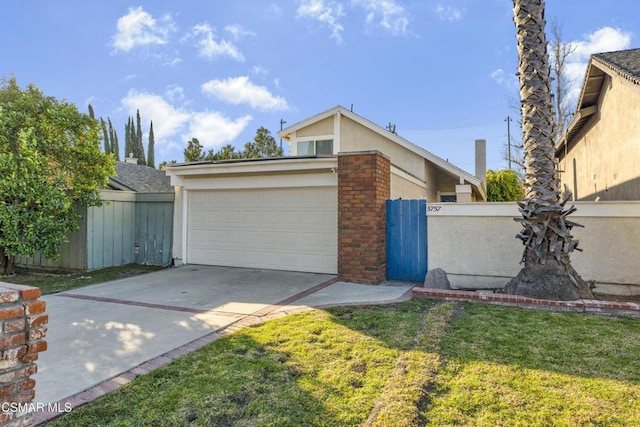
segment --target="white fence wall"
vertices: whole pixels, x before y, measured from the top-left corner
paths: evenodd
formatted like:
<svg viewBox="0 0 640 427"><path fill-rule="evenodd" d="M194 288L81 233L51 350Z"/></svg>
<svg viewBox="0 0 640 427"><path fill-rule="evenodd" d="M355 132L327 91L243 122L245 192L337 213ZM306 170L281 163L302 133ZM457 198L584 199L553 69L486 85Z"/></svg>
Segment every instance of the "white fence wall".
<svg viewBox="0 0 640 427"><path fill-rule="evenodd" d="M515 238L522 226L512 218L520 217L516 203L491 203L453 204L442 203L428 205L428 245L429 269L440 267L446 271L453 288L464 289L481 289L502 288L510 278L515 276L521 268L520 263L524 247L521 241ZM596 280L596 292L623 295L640 295L640 202L576 202L577 211L569 219L582 225L586 228L573 228L573 233L583 251L572 253L572 264L585 280Z"/></svg>

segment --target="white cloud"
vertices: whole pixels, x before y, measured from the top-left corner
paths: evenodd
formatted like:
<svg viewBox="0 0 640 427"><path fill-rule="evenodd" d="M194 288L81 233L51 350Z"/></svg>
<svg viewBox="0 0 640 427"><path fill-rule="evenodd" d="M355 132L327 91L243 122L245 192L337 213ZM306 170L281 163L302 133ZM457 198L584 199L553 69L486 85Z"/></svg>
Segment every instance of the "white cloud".
<svg viewBox="0 0 640 427"><path fill-rule="evenodd" d="M237 24L232 24L234 25L229 25L225 26L225 31L226 31L231 34L234 40L239 40L247 36L251 36L255 35L255 33L251 31L244 29L241 25Z"/></svg>
<svg viewBox="0 0 640 427"><path fill-rule="evenodd" d="M403 7L392 0L352 0L352 4L363 8L368 12L366 20L367 24L372 24L376 23L386 31L390 32L393 35L401 35L406 33L409 22L408 17Z"/></svg>
<svg viewBox="0 0 640 427"><path fill-rule="evenodd" d="M135 116L136 110L140 110L142 116L145 120L152 120L154 123L154 135L156 144L161 145L169 141L189 120L190 114L182 109L174 107L161 96L155 94L143 92L131 89L121 101L122 105L129 115Z"/></svg>
<svg viewBox="0 0 640 427"><path fill-rule="evenodd" d="M268 8L268 11L272 14L278 16L282 15L283 12L280 6L279 6L275 3L271 3Z"/></svg>
<svg viewBox="0 0 640 427"><path fill-rule="evenodd" d="M234 120L232 120L217 112L193 112L190 118L188 132L182 136L182 140L187 141L194 137L198 139L203 146L208 148L219 147L236 139L238 136L246 127L253 118L249 115L244 116Z"/></svg>
<svg viewBox="0 0 640 427"><path fill-rule="evenodd" d="M184 90L181 86L175 85L169 85L165 91L165 95L169 101L174 102L180 102L184 100L185 98Z"/></svg>
<svg viewBox="0 0 640 427"><path fill-rule="evenodd" d="M631 33L618 29L610 27L604 27L585 35L583 40L570 42L573 52L567 57L565 71L568 87L567 96L567 100L570 104L574 104L579 97L589 58L592 54L626 49L630 47L632 37Z"/></svg>
<svg viewBox="0 0 640 427"><path fill-rule="evenodd" d="M498 68L488 75L498 84L506 87L510 89L517 89L519 85L517 76L515 74L507 75L502 68Z"/></svg>
<svg viewBox="0 0 640 427"><path fill-rule="evenodd" d="M166 98L156 94L143 92L131 89L121 101L124 110L131 116L135 116L136 110L140 110L141 116L145 122L144 127L148 127L149 121L153 121L156 146L163 150L169 147L179 147L184 145L186 141L194 137L198 138L203 146L210 148L218 148L226 143L232 142L246 127L252 118L249 114L234 120L226 117L219 112L199 111L193 111L170 103L170 97L176 97L176 101L183 96L182 88L175 86L170 86L167 90Z"/></svg>
<svg viewBox="0 0 640 427"><path fill-rule="evenodd" d="M302 0L302 1L296 12L298 17L304 17L316 20L331 30L331 38L333 38L337 44L343 44L342 34L344 27L339 23L339 19L344 15L342 4L331 1L326 2L323 0Z"/></svg>
<svg viewBox="0 0 640 427"><path fill-rule="evenodd" d="M455 22L459 22L463 17L465 10L448 5L437 4L433 9L434 12L441 21Z"/></svg>
<svg viewBox="0 0 640 427"><path fill-rule="evenodd" d="M212 80L201 85L202 92L234 105L245 104L250 105L252 108L264 111L273 111L288 110L289 106L284 98L273 95L267 88L255 84L246 76L242 76L223 80Z"/></svg>
<svg viewBox="0 0 640 427"><path fill-rule="evenodd" d="M244 56L235 44L226 40L216 40L214 28L209 25L208 23L204 22L193 27L191 31L183 40L193 38L197 38L196 47L199 49L199 56L210 59L221 56L227 56L241 62L245 60Z"/></svg>
<svg viewBox="0 0 640 427"><path fill-rule="evenodd" d="M115 50L118 51L128 52L134 48L139 46L162 45L167 44L169 34L176 29L170 16L168 14L159 21L154 18L141 7L137 8L130 8L127 14L119 18L117 24L117 32L112 38L112 43Z"/></svg>
<svg viewBox="0 0 640 427"><path fill-rule="evenodd" d="M257 65L252 67L252 71L255 75L265 77L269 75L269 70L266 68L260 65Z"/></svg>

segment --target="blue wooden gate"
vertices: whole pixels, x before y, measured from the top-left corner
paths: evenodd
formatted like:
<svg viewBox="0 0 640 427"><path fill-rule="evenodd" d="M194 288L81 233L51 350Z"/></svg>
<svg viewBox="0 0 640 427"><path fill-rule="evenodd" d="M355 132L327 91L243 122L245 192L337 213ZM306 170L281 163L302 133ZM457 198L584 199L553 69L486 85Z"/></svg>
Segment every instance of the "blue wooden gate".
<svg viewBox="0 0 640 427"><path fill-rule="evenodd" d="M387 279L391 280L415 282L423 282L427 272L427 255L426 200L388 200L386 204L387 210L387 224L386 228L387 244Z"/></svg>

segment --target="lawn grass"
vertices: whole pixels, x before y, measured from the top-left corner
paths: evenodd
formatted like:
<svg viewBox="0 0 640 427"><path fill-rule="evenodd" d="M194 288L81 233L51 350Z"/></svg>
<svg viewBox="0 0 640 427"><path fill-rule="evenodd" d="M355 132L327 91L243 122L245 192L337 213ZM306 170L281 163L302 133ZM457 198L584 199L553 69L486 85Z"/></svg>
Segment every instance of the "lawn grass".
<svg viewBox="0 0 640 427"><path fill-rule="evenodd" d="M533 425L640 425L640 320L586 315L529 311L521 309L457 303L413 300L388 306L346 307L296 314L235 332L138 379L113 393L104 396L52 422L56 426L110 425L173 426L304 426Z"/></svg>
<svg viewBox="0 0 640 427"><path fill-rule="evenodd" d="M0 276L0 281L4 282L39 287L42 295L52 294L88 285L135 276L159 270L163 267L134 264L128 264L128 265L113 267L87 272L76 272L61 270L39 270L16 267L16 275L12 276Z"/></svg>

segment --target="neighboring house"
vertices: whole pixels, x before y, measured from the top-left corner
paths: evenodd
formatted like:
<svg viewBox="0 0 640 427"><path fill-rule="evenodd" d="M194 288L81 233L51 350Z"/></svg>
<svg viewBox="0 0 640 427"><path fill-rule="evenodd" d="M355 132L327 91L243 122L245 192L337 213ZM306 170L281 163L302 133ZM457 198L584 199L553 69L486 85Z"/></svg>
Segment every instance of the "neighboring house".
<svg viewBox="0 0 640 427"><path fill-rule="evenodd" d="M571 196L573 200L640 200L640 169L637 164L640 157L640 49L602 53L591 55L575 114L563 138L556 146L556 152L559 162L563 191Z"/></svg>
<svg viewBox="0 0 640 427"><path fill-rule="evenodd" d="M432 201L463 201L486 200L483 181L436 156L342 107L338 106L285 129L278 133L291 144L291 156L281 158L187 163L166 166L166 170L176 191L174 218L173 256L175 264L201 264L261 268L336 274L338 247L338 182L340 174L338 155L357 155L361 153L380 152L390 160L390 198L416 199L420 198ZM483 175L484 163L480 162Z"/></svg>
<svg viewBox="0 0 640 427"><path fill-rule="evenodd" d="M81 208L80 229L68 237L69 241L62 245L58 260L49 260L37 255L30 258L22 257L16 263L26 266L83 270L91 270L133 263L167 266L171 263L171 255L174 193L168 177L163 172L150 167L131 163L117 163L116 168L117 176L109 178L109 188L100 191L104 205L100 207Z"/></svg>
<svg viewBox="0 0 640 427"><path fill-rule="evenodd" d="M132 158L128 158L123 162L119 162L116 166L116 176L109 178L109 187L114 190L133 191L139 193L172 193L173 189L169 178L163 171L144 165L137 164L137 159Z"/></svg>

